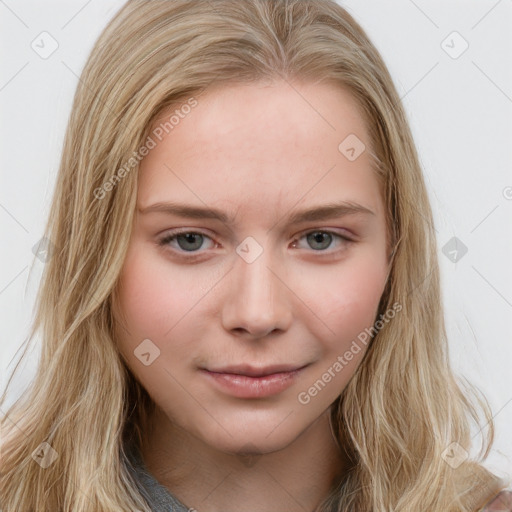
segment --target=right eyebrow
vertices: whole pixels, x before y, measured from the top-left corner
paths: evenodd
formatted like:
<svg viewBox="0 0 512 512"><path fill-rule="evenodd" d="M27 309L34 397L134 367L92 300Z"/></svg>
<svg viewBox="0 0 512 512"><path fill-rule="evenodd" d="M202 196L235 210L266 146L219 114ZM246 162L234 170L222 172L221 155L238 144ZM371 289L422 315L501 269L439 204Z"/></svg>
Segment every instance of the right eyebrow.
<svg viewBox="0 0 512 512"><path fill-rule="evenodd" d="M138 211L142 214L154 212L166 213L172 215L193 219L213 219L221 221L228 224L232 224L234 220L234 217L229 217L227 213L217 209L208 207L200 207L177 203L171 202L158 202L143 208L139 208Z"/></svg>

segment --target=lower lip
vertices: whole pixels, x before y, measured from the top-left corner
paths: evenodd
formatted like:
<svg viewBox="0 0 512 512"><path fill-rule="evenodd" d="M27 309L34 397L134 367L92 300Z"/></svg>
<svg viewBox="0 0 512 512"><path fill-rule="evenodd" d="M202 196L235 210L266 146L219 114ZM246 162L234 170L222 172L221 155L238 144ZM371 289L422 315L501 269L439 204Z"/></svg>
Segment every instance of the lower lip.
<svg viewBox="0 0 512 512"><path fill-rule="evenodd" d="M298 369L293 371L287 372L277 373L260 377L252 377L236 374L211 372L207 370L201 370L209 379L223 391L225 391L234 396L240 398L258 398L275 395L285 390L293 384L302 369Z"/></svg>

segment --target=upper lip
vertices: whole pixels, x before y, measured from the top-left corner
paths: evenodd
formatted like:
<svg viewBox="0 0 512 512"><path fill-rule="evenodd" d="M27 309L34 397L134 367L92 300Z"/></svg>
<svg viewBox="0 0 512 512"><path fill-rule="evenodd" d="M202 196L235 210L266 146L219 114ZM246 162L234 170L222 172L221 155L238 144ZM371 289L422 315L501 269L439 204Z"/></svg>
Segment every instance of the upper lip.
<svg viewBox="0 0 512 512"><path fill-rule="evenodd" d="M216 373L222 373L235 374L253 377L260 377L278 373L289 372L297 370L302 368L307 365L273 365L259 368L248 365L239 365L235 366L229 366L221 368L204 368L208 371Z"/></svg>

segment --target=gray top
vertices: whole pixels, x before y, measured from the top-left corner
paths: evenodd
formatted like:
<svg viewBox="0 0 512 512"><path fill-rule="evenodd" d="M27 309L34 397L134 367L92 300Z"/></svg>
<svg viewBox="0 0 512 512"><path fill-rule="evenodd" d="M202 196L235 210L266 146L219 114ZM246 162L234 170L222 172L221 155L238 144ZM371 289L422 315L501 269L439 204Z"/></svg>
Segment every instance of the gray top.
<svg viewBox="0 0 512 512"><path fill-rule="evenodd" d="M138 484L139 490L150 506L153 512L190 512L194 510L188 508L169 492L167 488L160 484L150 472L145 465L138 450L134 448L128 448L127 454L134 467L134 472L130 470Z"/></svg>
<svg viewBox="0 0 512 512"><path fill-rule="evenodd" d="M138 450L134 448L127 448L127 454L133 466L134 471L130 471L137 483L140 491L150 506L153 512L198 512L193 508L188 508L170 493L168 489L160 484L149 471L145 465ZM512 512L512 490L505 490L500 493L492 502L487 504L483 511L500 510ZM501 508L494 508L499 505ZM504 505L509 508L503 508Z"/></svg>

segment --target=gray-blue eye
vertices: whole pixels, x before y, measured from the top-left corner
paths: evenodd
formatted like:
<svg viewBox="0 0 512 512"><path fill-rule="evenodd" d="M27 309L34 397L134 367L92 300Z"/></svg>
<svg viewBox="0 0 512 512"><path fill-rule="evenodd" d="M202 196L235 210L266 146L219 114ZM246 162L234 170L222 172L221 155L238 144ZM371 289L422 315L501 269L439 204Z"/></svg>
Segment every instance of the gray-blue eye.
<svg viewBox="0 0 512 512"><path fill-rule="evenodd" d="M172 241L176 240L178 244L178 248L186 252L195 252L202 247L204 239L211 239L206 235L202 233L191 231L183 231L178 233L171 233L167 235L160 240L159 245L165 246L170 245Z"/></svg>
<svg viewBox="0 0 512 512"><path fill-rule="evenodd" d="M167 246L177 253L185 254L202 253L201 249L207 249L211 248L215 245L213 240L205 233L183 230L178 232L171 232L167 234L158 242L160 246ZM316 252L325 252L329 253L335 251L326 251L333 243L337 239L339 241L338 246L347 245L353 241L349 238L335 232L324 230L314 230L306 233L297 238L294 243L293 247L311 249ZM298 242L305 238L309 247L299 247ZM205 240L210 240L210 246L204 247Z"/></svg>
<svg viewBox="0 0 512 512"><path fill-rule="evenodd" d="M315 231L317 232L312 232L306 235L308 243L315 245L319 243L320 247L316 247L312 246L315 250L328 248L332 241L332 234L327 232Z"/></svg>
<svg viewBox="0 0 512 512"><path fill-rule="evenodd" d="M337 233L331 231L321 230L315 230L307 233L298 238L297 241L298 241L305 237L309 246L309 247L315 251L325 252L327 251L323 250L329 248L336 239L340 240L341 245L353 242L349 238ZM296 242L294 247L297 247L297 242Z"/></svg>

